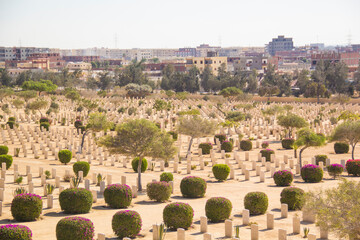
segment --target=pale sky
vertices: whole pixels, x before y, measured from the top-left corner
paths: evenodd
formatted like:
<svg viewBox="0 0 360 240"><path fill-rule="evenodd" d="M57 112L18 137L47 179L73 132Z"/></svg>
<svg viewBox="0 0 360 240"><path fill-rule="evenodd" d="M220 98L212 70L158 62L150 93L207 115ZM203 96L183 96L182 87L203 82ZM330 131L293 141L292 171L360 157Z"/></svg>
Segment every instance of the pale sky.
<svg viewBox="0 0 360 240"><path fill-rule="evenodd" d="M263 46L273 38L282 35L293 38L295 46L319 42L329 45L346 45L351 34L351 44L360 44L360 0L216 0L77 0L0 0L0 45L9 47L16 46L29 46L59 48L64 48L115 47L115 36L117 35L117 48L164 48L195 47L203 43L224 47L233 46Z"/></svg>

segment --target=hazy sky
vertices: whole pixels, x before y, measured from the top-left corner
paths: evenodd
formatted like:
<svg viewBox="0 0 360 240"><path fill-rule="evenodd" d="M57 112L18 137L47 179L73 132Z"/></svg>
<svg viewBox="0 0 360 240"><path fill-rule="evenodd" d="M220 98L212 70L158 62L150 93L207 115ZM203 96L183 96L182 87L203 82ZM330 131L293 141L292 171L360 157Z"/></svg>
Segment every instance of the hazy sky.
<svg viewBox="0 0 360 240"><path fill-rule="evenodd" d="M360 43L360 0L217 0L80 0L0 0L0 46L19 46L20 42L22 46L29 46L61 48L115 47L115 38L117 34L117 48L175 48L187 46L195 47L202 43L208 43L212 45L231 46L263 46L273 38L282 35L292 37L296 46L317 42L322 42L328 45L347 44L350 33L352 43Z"/></svg>

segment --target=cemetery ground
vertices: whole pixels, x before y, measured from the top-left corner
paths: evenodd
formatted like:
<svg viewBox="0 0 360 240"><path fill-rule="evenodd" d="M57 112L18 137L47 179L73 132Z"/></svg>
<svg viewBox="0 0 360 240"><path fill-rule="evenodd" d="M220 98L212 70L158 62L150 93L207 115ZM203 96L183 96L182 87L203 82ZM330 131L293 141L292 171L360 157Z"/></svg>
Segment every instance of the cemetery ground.
<svg viewBox="0 0 360 240"><path fill-rule="evenodd" d="M175 144L179 149L180 159L176 158L169 161L169 166L164 166L163 160L148 158L149 164L148 170L142 174L142 185L146 190L146 184L154 180L158 181L162 172L170 172L174 173L173 192L168 202L160 203L150 200L144 191L134 197L128 209L137 211L142 219L142 229L137 239L153 239L153 225L163 223L163 207L172 202L187 202L194 210L193 224L185 233L186 239L206 239L201 231L200 218L205 216L205 204L210 197L224 197L230 200L233 206L230 218L231 222L207 223L207 232L215 239L232 239L228 235L235 236L234 226L240 225L240 239L281 239L281 229L286 231L287 239L303 239L303 227L310 227L310 234L315 234L317 240L321 237L319 227L309 220L304 221L302 211L281 211L280 194L284 187L276 186L271 175L275 170L288 169L294 173L293 185L306 191L322 188L335 187L340 180L334 180L325 170L323 180L318 183L305 183L299 175L298 159L294 157L294 149L286 150L282 148L279 136L275 129L281 129L274 124L264 124L262 117L255 108L253 120L257 122L251 127L251 120L242 122L239 128L245 134L244 139L254 137L252 150L247 152L240 150L238 141L235 137L234 148L229 157L224 155L215 143L212 155L199 155L198 144L204 142L215 142L211 136L194 140L190 157L185 159L190 138L181 134ZM114 183L124 183L136 189L138 176L131 167L131 159L121 155L112 155L103 147L97 146L91 133L85 139L83 154L77 154L82 135L77 133L73 123L76 113L71 113L70 108L64 109L52 123L49 131L41 131L37 122L40 117L38 113L27 115L22 112L16 114L20 127L13 129L1 129L0 145L7 145L14 160L12 165L7 171L3 171L4 186L0 186L3 190L0 224L19 224L28 226L32 231L34 240L56 239L55 234L56 225L59 220L67 216L80 216L90 219L95 227L95 239L101 239L103 234L109 239L117 239L111 227L112 216L120 209L113 209L107 206L104 200L101 187L96 185L96 174L102 174L106 185ZM95 198L90 212L86 214L66 214L62 212L58 200L60 191L69 187L71 182L65 182L63 178L65 174L73 174L72 164L78 160L90 162L91 167L88 176L80 183L80 187L87 187L91 190ZM39 220L30 222L16 222L12 216L10 209L15 189L22 186L29 191L29 181L33 187L33 193L43 197L43 210ZM269 205L266 214L253 216L249 219L250 225L244 224L244 198L247 192L259 191L266 193L269 199ZM183 198L180 189L180 181L187 176L197 176L206 180L208 186L204 198ZM303 152L303 164L312 163L315 155L326 154L332 163L344 164L342 160L351 159L351 150L345 154L335 154L332 142L318 148L311 147ZM213 177L212 168L215 162L230 165L232 170L227 181L219 182ZM275 151L275 156L271 162L264 162L259 155L262 141L269 141L269 147ZM309 120L314 119L319 107L315 105L295 103L294 107L295 111L301 105L310 112L301 109L301 114ZM67 165L61 164L57 158L57 152L62 149L70 149L73 153L73 158ZM329 116L325 116L325 120L318 125L314 126L314 130L329 132L335 127L328 123ZM44 187L47 182L56 186L51 204L45 195ZM167 231L165 239L182 239L176 231ZM300 234L293 233L294 218L300 220ZM228 133L229 137L237 136L235 131L221 128L217 132ZM190 101L184 104L179 101L178 110L197 103ZM14 183L15 173L24 178L21 184ZM345 171L341 176L358 182L360 178L348 176ZM273 217L274 221L273 229L268 229L268 219ZM66 116L66 126L60 126L61 116ZM257 225L258 231L254 230L251 237L251 224ZM155 110L149 119L159 119ZM204 106L201 111L202 116L209 114ZM45 171L50 171L51 175L48 180L44 175ZM15 148L21 148L18 157L15 156ZM130 115L117 118L119 122ZM85 186L85 179L90 182L90 186ZM347 109L353 109L353 105L348 104ZM328 239L336 239L330 233ZM163 119L160 127L165 128ZM168 124L167 130L174 128ZM225 233L226 223L229 229ZM153 170L150 162L155 164ZM219 113L218 118L224 117ZM95 135L102 136L103 132ZM335 107L327 105L329 109Z"/></svg>

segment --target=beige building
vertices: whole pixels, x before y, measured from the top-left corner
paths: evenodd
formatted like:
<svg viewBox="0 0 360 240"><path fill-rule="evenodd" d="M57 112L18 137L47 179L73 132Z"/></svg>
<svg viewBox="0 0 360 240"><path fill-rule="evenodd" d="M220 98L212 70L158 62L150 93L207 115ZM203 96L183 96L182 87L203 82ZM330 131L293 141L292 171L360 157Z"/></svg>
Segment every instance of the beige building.
<svg viewBox="0 0 360 240"><path fill-rule="evenodd" d="M190 68L194 65L202 72L206 66L209 66L212 70L214 75L217 75L219 67L223 64L225 64L225 69L227 69L227 57L192 57L186 59L186 68L188 69Z"/></svg>
<svg viewBox="0 0 360 240"><path fill-rule="evenodd" d="M72 63L74 62L70 62L65 66L70 70L91 70L92 66L91 63L80 62Z"/></svg>

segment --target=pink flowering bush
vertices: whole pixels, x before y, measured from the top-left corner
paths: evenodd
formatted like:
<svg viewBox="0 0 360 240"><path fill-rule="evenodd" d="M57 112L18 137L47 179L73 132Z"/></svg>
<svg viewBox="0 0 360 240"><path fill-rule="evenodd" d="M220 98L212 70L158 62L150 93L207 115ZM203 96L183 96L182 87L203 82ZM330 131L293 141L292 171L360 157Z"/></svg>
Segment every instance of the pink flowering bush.
<svg viewBox="0 0 360 240"><path fill-rule="evenodd" d="M3 240L32 240L32 232L27 226L21 225L17 225L7 224L9 225L4 225L0 226L0 239Z"/></svg>
<svg viewBox="0 0 360 240"><path fill-rule="evenodd" d="M351 159L346 162L346 169L349 175L360 176L360 159L353 160Z"/></svg>
<svg viewBox="0 0 360 240"><path fill-rule="evenodd" d="M291 185L291 184L293 180L293 175L291 171L285 170L280 170L276 172L275 172L273 176L274 181L277 186L287 186Z"/></svg>
<svg viewBox="0 0 360 240"><path fill-rule="evenodd" d="M340 164L332 164L328 166L327 167L327 168L329 175L334 177L334 179L338 176L344 171L344 167Z"/></svg>
<svg viewBox="0 0 360 240"><path fill-rule="evenodd" d="M112 222L112 228L115 234L121 239L126 237L133 238L137 236L141 230L142 226L142 220L140 216L136 211L128 210L121 210L123 211L119 211L113 215Z"/></svg>
<svg viewBox="0 0 360 240"><path fill-rule="evenodd" d="M56 236L57 240L93 240L94 236L94 226L91 220L81 217L65 217L58 222L56 226Z"/></svg>
<svg viewBox="0 0 360 240"><path fill-rule="evenodd" d="M261 144L262 148L266 149L269 145L269 142L265 141Z"/></svg>
<svg viewBox="0 0 360 240"><path fill-rule="evenodd" d="M171 229L177 229L179 228L188 229L192 224L194 214L194 210L193 209L189 204L178 202L168 204L164 209L163 212L163 221L166 226Z"/></svg>
<svg viewBox="0 0 360 240"><path fill-rule="evenodd" d="M11 204L11 212L16 221L33 221L40 217L42 210L43 203L41 198L39 195L27 193L22 193L24 194L19 194L15 196Z"/></svg>
<svg viewBox="0 0 360 240"><path fill-rule="evenodd" d="M172 190L170 183L164 181L162 182L152 182L147 184L147 193L148 197L152 200L156 200L158 202L164 202L168 200L170 198Z"/></svg>
<svg viewBox="0 0 360 240"><path fill-rule="evenodd" d="M229 218L232 210L232 204L230 200L226 198L222 197L213 197L209 199L208 199L205 206L206 217L212 222L218 222L223 221Z"/></svg>
<svg viewBox="0 0 360 240"><path fill-rule="evenodd" d="M323 177L323 171L318 165L308 164L301 168L301 175L302 179L306 182L313 183L317 183L321 181Z"/></svg>
<svg viewBox="0 0 360 240"><path fill-rule="evenodd" d="M92 206L93 199L92 194L89 190L82 188L70 188L62 191L59 196L59 200L61 209L66 213L88 213L90 210Z"/></svg>
<svg viewBox="0 0 360 240"><path fill-rule="evenodd" d="M193 176L190 176L183 178L180 185L181 192L184 198L200 198L205 196L207 185L205 180L199 177Z"/></svg>
<svg viewBox="0 0 360 240"><path fill-rule="evenodd" d="M132 198L132 191L130 187L128 185L124 184L114 184L107 186L107 187L104 192L104 196L105 202L112 208L116 208L114 209L121 208L126 208L131 204Z"/></svg>
<svg viewBox="0 0 360 240"><path fill-rule="evenodd" d="M202 154L210 154L210 150L214 148L213 147L211 143L200 143L199 146L200 149L202 149Z"/></svg>
<svg viewBox="0 0 360 240"><path fill-rule="evenodd" d="M265 149L260 151L262 157L265 157L267 162L271 161L271 154L274 154L274 151L271 149Z"/></svg>

